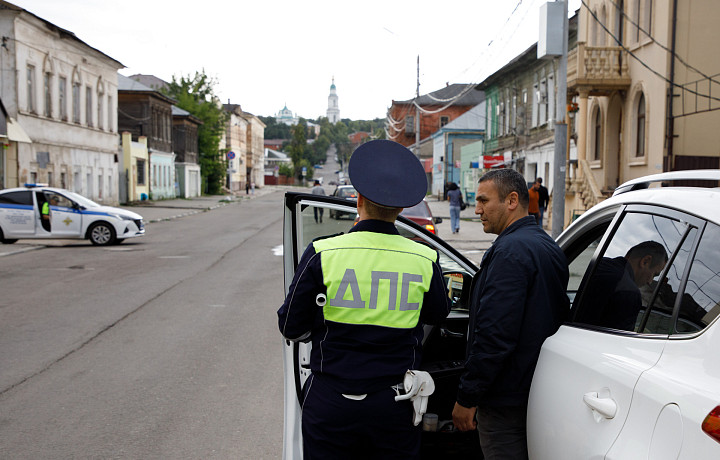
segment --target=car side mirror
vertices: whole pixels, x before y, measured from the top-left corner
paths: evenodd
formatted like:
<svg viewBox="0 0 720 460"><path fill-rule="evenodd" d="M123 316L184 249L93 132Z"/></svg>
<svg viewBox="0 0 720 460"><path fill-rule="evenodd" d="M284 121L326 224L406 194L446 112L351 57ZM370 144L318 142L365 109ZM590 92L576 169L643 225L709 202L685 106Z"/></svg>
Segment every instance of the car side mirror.
<svg viewBox="0 0 720 460"><path fill-rule="evenodd" d="M438 217L437 218L436 216L434 224L438 224L442 223L442 218Z"/></svg>
<svg viewBox="0 0 720 460"><path fill-rule="evenodd" d="M451 310L469 310L469 304L470 292L472 281L472 276L466 272L456 271L446 272L443 274L446 284L446 286L451 303Z"/></svg>

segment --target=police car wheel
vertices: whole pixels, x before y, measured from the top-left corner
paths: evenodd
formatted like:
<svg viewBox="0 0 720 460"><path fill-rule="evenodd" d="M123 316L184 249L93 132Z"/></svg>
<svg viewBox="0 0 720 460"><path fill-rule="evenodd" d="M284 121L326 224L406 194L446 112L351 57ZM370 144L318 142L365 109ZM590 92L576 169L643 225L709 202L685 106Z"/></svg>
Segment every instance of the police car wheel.
<svg viewBox="0 0 720 460"><path fill-rule="evenodd" d="M113 244L116 238L115 232L114 228L110 225L106 223L101 222L95 224L90 228L89 233L89 239L93 245L108 245Z"/></svg>

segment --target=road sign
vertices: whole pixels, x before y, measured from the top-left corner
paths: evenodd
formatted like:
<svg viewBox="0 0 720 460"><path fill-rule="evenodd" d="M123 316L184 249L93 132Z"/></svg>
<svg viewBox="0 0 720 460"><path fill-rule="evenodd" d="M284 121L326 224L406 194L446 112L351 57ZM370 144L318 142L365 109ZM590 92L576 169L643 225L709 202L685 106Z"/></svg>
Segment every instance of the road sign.
<svg viewBox="0 0 720 460"><path fill-rule="evenodd" d="M302 176L305 176L307 173L307 169L306 167L302 167Z"/></svg>
<svg viewBox="0 0 720 460"><path fill-rule="evenodd" d="M231 160L233 160L235 157L236 156L234 152L231 151L227 153L227 158Z"/></svg>

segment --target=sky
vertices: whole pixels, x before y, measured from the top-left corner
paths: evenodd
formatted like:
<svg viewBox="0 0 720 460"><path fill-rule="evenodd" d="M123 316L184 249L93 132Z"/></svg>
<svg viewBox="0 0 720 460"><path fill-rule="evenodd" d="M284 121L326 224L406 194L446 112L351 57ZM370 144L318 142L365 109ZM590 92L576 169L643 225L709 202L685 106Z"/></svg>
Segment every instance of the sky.
<svg viewBox="0 0 720 460"><path fill-rule="evenodd" d="M420 95L440 89L449 83L479 83L538 40L539 8L547 0L447 0L443 2L424 0L366 0L362 3L318 0L202 0L10 0L15 4L60 27L69 30L86 43L123 64L122 75L152 74L166 81L203 71L215 80L215 93L223 103L240 104L243 110L259 116L274 116L285 106L298 116L313 120L326 114L330 86L334 77L339 101L340 117L361 120L384 118L393 100L411 100L417 92L419 60ZM570 15L579 7L581 0L569 0Z"/></svg>

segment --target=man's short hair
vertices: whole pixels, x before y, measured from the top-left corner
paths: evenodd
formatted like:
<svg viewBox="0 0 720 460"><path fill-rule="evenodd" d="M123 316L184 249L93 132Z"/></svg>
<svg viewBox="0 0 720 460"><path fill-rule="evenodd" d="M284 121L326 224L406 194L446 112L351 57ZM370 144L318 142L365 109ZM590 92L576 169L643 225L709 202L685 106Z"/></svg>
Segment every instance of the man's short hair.
<svg viewBox="0 0 720 460"><path fill-rule="evenodd" d="M540 184L542 184L543 179L541 177L537 177L539 178L536 178L536 182Z"/></svg>
<svg viewBox="0 0 720 460"><path fill-rule="evenodd" d="M657 242L649 240L640 243L630 248L625 256L627 260L641 258L649 254L652 258L652 265L656 265L661 262L665 264L668 260L668 255L663 245Z"/></svg>
<svg viewBox="0 0 720 460"><path fill-rule="evenodd" d="M529 205L529 195L525 179L521 174L514 170L506 168L502 168L489 171L479 179L478 184L489 180L493 181L497 189L499 199L504 200L512 191L518 194L519 203L523 208L527 209Z"/></svg>
<svg viewBox="0 0 720 460"><path fill-rule="evenodd" d="M402 212L403 208L398 208L382 206L369 200L365 197L365 209L369 217L375 219L389 221L394 221L401 212Z"/></svg>

